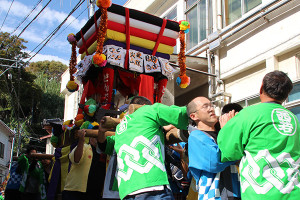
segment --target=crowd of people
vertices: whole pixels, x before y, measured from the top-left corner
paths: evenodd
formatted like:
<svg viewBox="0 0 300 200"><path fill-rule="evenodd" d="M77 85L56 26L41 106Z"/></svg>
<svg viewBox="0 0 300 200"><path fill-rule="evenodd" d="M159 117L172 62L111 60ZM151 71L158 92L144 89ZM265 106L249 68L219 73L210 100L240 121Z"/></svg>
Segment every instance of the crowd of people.
<svg viewBox="0 0 300 200"><path fill-rule="evenodd" d="M126 114L119 125L115 129L115 134L110 134L111 129L104 126L102 120L92 128L98 133L97 138L88 138L84 136L92 130L86 129L77 130L78 142L69 154L69 168L61 198L65 200L90 200L109 199L144 200L161 199L165 200L178 199L220 200L230 199L257 200L282 199L295 200L300 198L300 174L299 170L300 160L300 125L296 116L288 110L281 106L294 86L286 74L280 71L273 71L264 76L260 90L261 103L244 108L233 103L224 106L220 118L215 114L214 105L207 97L197 97L190 101L187 106L168 106L157 103L153 104L144 97L138 96L133 98L130 103L141 105L133 114ZM41 163L23 155L11 167L11 177L7 185L5 193L5 199L27 199L38 200L46 199L47 182L45 177L46 171ZM167 145L165 134L175 127L181 130L187 130L189 134L188 141ZM31 153L32 149L27 149L27 155ZM109 163L106 162L106 156L110 157Z"/></svg>

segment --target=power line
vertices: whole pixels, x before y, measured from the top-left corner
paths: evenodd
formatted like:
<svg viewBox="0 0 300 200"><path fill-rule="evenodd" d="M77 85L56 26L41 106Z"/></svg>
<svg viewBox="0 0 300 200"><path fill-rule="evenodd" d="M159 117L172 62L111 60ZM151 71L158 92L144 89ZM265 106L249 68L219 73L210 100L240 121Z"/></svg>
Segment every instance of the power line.
<svg viewBox="0 0 300 200"><path fill-rule="evenodd" d="M14 0L12 0L11 4L5 17L0 29L1 30L5 22L8 15L13 4Z"/></svg>
<svg viewBox="0 0 300 200"><path fill-rule="evenodd" d="M8 45L6 52L7 55L9 49L21 35L29 26L42 12L48 5L52 0L49 0L47 3L39 12L26 26L26 28L25 26L16 38L14 38L14 40L10 43L12 44ZM12 33L8 35L8 37L16 31L19 26L23 23L22 21L21 24L19 24L19 25ZM26 15L29 16L37 6L41 1L38 2L38 3L32 11L32 12L29 13L29 15ZM4 41L4 39L2 42L3 45ZM26 20L27 16L25 19L25 20L22 20L25 21Z"/></svg>
<svg viewBox="0 0 300 200"><path fill-rule="evenodd" d="M34 55L29 58L26 63L27 63L41 51L51 39L58 31L67 20L69 17L71 15L83 4L84 0L79 0L79 1L75 6L70 12L68 15L60 25L56 28L40 43L32 50L29 54L33 53L37 48L45 42L45 43ZM51 1L52 0L49 0L45 7L36 15L36 16L21 32L18 36L17 38L19 38L19 37L26 29L37 17L41 12ZM84 11L76 18L77 19ZM68 25L69 26L74 20ZM87 9L86 7L85 11ZM65 29L62 31L63 32ZM7 51L8 53L8 48Z"/></svg>
<svg viewBox="0 0 300 200"><path fill-rule="evenodd" d="M57 35L56 34L56 38L55 36L51 41L55 40L58 36L62 34L73 22L77 19L89 8L91 4L83 10L75 19L71 22Z"/></svg>
<svg viewBox="0 0 300 200"><path fill-rule="evenodd" d="M59 26L54 29L48 36L33 49L29 54L33 53L34 51L35 50L43 43L46 41L46 42L41 48L39 51L48 43L51 38L52 37L54 36L66 21L73 12L85 1L81 2L83 0L80 0L70 12L68 15ZM29 58L31 59L27 61L30 61L36 54L31 58Z"/></svg>
<svg viewBox="0 0 300 200"><path fill-rule="evenodd" d="M33 8L27 15L25 18L24 16L24 18L14 30L10 35L12 35L14 32L15 34L15 32L28 18L33 12L42 1L43 0L39 0L35 6Z"/></svg>
<svg viewBox="0 0 300 200"><path fill-rule="evenodd" d="M22 108L20 102L19 96L17 94L13 84L12 79L10 79L11 83L12 91L13 91L17 101L17 107L20 108L22 114L25 120L26 117ZM39 135L35 133L31 127L32 126L28 126L32 133L30 134Z"/></svg>
<svg viewBox="0 0 300 200"><path fill-rule="evenodd" d="M31 57L30 58L27 62L28 62L36 55L42 50L42 48L46 46L46 45L55 34L59 31L62 26L67 20L70 16L71 15L81 6L84 1L82 0L80 0L71 11L68 15L59 26L55 29L52 32L46 39L37 46L34 50L39 46L47 39L47 40L43 46ZM26 118L23 110L20 104L20 100L15 90L11 79L12 90L13 90L17 100L18 104L18 106L20 109L24 118ZM29 125L29 127L34 135L36 135L38 134L35 134L31 127ZM17 63L19 61L16 61L16 62L11 65L13 65ZM34 51L29 52L31 53ZM32 22L34 20L33 18ZM49 3L51 0L48 2Z"/></svg>
<svg viewBox="0 0 300 200"><path fill-rule="evenodd" d="M82 0L80 0L71 11L61 24L47 37L32 51L29 53L31 53L39 46L44 42L46 43L26 62L28 62L43 49L46 45L51 39L60 29L70 16L81 6L84 1ZM51 0L48 1L48 2L43 8L29 23L20 33L17 37L18 39L20 36L28 27L40 14L46 7L51 1ZM12 90L13 90L17 100L18 104L18 109L19 107L21 111L24 118L26 118L23 110L20 104L20 100L13 85L12 81L11 79ZM35 136L39 136L32 130L31 126L28 126L32 132L31 134L34 134ZM77 19L87 8L76 18ZM73 20L67 27L72 23L76 20ZM13 31L15 32L16 30L19 26ZM28 16L31 14L30 12ZM4 23L5 22L3 22L2 27ZM26 19L25 17L25 20L22 21L25 21ZM62 31L63 32L66 28ZM32 139L34 138L29 138ZM20 22L22 23L24 22Z"/></svg>
<svg viewBox="0 0 300 200"><path fill-rule="evenodd" d="M7 89L8 92L11 100L10 101L12 104L13 102L12 98L13 99L12 95L13 91L15 95L17 100L17 107L19 107L21 111L24 118L25 120L26 118L26 117L22 108L19 102L19 99L16 93L16 91L13 84L12 80L10 78L11 84L11 91L8 85L8 82L5 76L5 81ZM21 124L27 123L28 126L31 132L29 132L30 134L34 136L34 137L29 136L25 134L26 135L24 135L20 137L24 137L24 136L30 139L31 140L40 141L40 139L39 139L41 135L36 134L26 120ZM12 112L16 115L15 111ZM14 109L14 106L12 106L12 109ZM18 119L19 121L19 117L17 117ZM8 68L9 70L11 69L9 68Z"/></svg>
<svg viewBox="0 0 300 200"><path fill-rule="evenodd" d="M48 5L52 0L49 0L47 3L39 12L27 25L27 27L26 25L24 29L23 27L23 29L17 37L18 39L20 36L28 27L42 12Z"/></svg>
<svg viewBox="0 0 300 200"><path fill-rule="evenodd" d="M36 49L44 42L45 42L39 50L32 56L31 56L27 62L29 62L34 57L42 50L55 34L59 31L62 26L67 20L84 2L83 0L79 0L79 1L75 6L70 12L68 15L59 26L50 33L41 43L30 52L30 54Z"/></svg>

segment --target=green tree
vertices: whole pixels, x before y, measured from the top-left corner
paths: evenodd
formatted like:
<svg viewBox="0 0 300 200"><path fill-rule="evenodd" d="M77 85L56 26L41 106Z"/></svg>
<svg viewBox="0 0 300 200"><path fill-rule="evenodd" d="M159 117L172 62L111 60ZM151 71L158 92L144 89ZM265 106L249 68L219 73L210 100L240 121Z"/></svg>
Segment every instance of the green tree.
<svg viewBox="0 0 300 200"><path fill-rule="evenodd" d="M62 63L57 61L40 61L38 62L34 62L30 63L29 67L27 67L25 71L33 73L37 77L34 82L43 90L43 94L36 111L38 118L37 120L42 120L48 118L63 118L64 106L64 96L60 94L60 81L61 76L68 67Z"/></svg>
<svg viewBox="0 0 300 200"><path fill-rule="evenodd" d="M0 86L2 89L0 92L0 116L3 121L8 122L17 117L18 103L20 103L22 109L20 110L19 115L22 119L28 117L31 113L33 106L38 102L42 95L42 91L40 87L34 83L36 76L32 74L25 71L24 68L27 63L23 60L29 57L28 53L24 52L27 47L23 44L28 42L21 38L17 38L17 36L12 36L8 33L0 32L0 43L1 47L0 52L1 74L3 74L0 78ZM10 61L9 59L14 60L16 61Z"/></svg>
<svg viewBox="0 0 300 200"><path fill-rule="evenodd" d="M39 103L43 93L42 89L33 81L37 78L34 74L26 72L25 69L26 64L25 59L29 57L28 53L25 52L26 47L24 44L28 42L23 39L9 34L10 33L0 32L0 73L2 74L0 77L0 119L6 123L10 128L17 131L19 128L22 138L21 146L25 145L34 138L38 138L42 132L39 124L39 131L33 129L34 124L31 124L32 112L38 103ZM17 137L16 141L18 141Z"/></svg>
<svg viewBox="0 0 300 200"><path fill-rule="evenodd" d="M0 78L0 119L6 123L12 129L17 130L18 125L19 123L22 137L21 147L29 143L37 147L42 152L46 145L37 140L40 136L47 135L46 131L41 128L41 123L44 118L62 118L64 110L64 98L60 93L60 76L67 68L67 66L57 61L43 61L28 64L23 60L30 56L24 51L26 48L24 39L18 38L7 33L0 32L0 74L4 73ZM13 61L6 60L9 59L18 60L17 64ZM7 71L8 66L13 66ZM16 68L16 66L21 66L21 68ZM18 102L20 106L18 110Z"/></svg>
<svg viewBox="0 0 300 200"><path fill-rule="evenodd" d="M68 66L58 61L49 61L45 60L47 61L42 61L34 62L30 63L29 67L26 68L26 70L34 74L37 74L42 72L48 76L50 78L60 79L61 76L68 67Z"/></svg>
<svg viewBox="0 0 300 200"><path fill-rule="evenodd" d="M26 46L23 44L28 42L25 40L14 35L10 35L9 33L5 32L0 32L0 58L13 59L24 59L29 57L29 54L23 51L26 49ZM1 63L10 64L11 64L11 62L2 60ZM21 61L20 64L23 65L24 65L24 61Z"/></svg>
<svg viewBox="0 0 300 200"><path fill-rule="evenodd" d="M43 91L42 97L37 108L36 113L38 116L38 121L42 121L43 119L56 118L63 118L64 108L64 97L60 92L60 82L57 81L56 78L53 78L43 72L39 72L36 76L35 82Z"/></svg>

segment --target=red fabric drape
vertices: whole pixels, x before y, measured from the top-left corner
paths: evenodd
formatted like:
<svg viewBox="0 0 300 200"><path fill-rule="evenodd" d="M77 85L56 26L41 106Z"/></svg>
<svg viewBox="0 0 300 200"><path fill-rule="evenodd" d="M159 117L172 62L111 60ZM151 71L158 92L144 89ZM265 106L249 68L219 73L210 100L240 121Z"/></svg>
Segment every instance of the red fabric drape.
<svg viewBox="0 0 300 200"><path fill-rule="evenodd" d="M154 78L151 76L146 75L142 74L140 76L139 92L139 96L143 96L147 98L153 103L154 103Z"/></svg>
<svg viewBox="0 0 300 200"><path fill-rule="evenodd" d="M81 97L80 104L85 104L86 99L87 99L92 96L96 92L93 84L92 81L88 80L88 81L84 86L84 88L83 93ZM77 115L78 114L82 114L83 110L80 108L79 107Z"/></svg>
<svg viewBox="0 0 300 200"><path fill-rule="evenodd" d="M167 21L166 19L163 19L163 23L160 30L156 43L152 53L153 56L156 54L157 50L163 35L163 31L164 32Z"/></svg>
<svg viewBox="0 0 300 200"><path fill-rule="evenodd" d="M102 104L101 108L105 109L109 109L111 105L112 97L113 88L114 76L114 70L110 68L103 68L102 74L103 78L103 87L101 91L101 104Z"/></svg>
<svg viewBox="0 0 300 200"><path fill-rule="evenodd" d="M82 31L80 31L81 37L82 38L84 51L86 52L86 55L89 55L88 51L88 47L84 38Z"/></svg>
<svg viewBox="0 0 300 200"><path fill-rule="evenodd" d="M97 38L97 35L99 30L98 30L98 27L97 27L97 17L96 17L96 14L94 14L95 34L96 34L96 38ZM97 39L96 39L97 40Z"/></svg>
<svg viewBox="0 0 300 200"><path fill-rule="evenodd" d="M129 9L127 8L125 8L126 25L126 50L125 63L124 68L127 69L128 69L129 56L130 42L130 22Z"/></svg>
<svg viewBox="0 0 300 200"><path fill-rule="evenodd" d="M131 94L135 95L138 94L139 88L140 78L134 73L127 72L119 70L118 70L120 78L123 84L130 89Z"/></svg>

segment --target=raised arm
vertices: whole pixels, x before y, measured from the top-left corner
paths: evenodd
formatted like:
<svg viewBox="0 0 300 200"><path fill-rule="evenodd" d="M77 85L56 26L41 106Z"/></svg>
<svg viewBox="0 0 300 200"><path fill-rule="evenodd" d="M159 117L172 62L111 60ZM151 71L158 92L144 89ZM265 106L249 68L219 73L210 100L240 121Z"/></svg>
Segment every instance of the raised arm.
<svg viewBox="0 0 300 200"><path fill-rule="evenodd" d="M186 107L172 106L168 106L161 104L157 103L153 105L153 107L157 112L157 119L158 123L162 126L166 126L170 124L174 125L176 128L186 130L188 125L188 119Z"/></svg>
<svg viewBox="0 0 300 200"><path fill-rule="evenodd" d="M246 144L248 139L248 135L246 133L244 123L240 120L243 115L241 111L236 117L234 117L228 121L220 131L218 135L217 142L218 140L218 145L221 151L221 160L222 162L238 160L242 158L243 157L245 144Z"/></svg>
<svg viewBox="0 0 300 200"><path fill-rule="evenodd" d="M83 154L83 149L85 138L86 131L83 128L81 131L80 129L77 133L78 137L78 143L76 149L74 153L74 161L75 163L79 163Z"/></svg>

